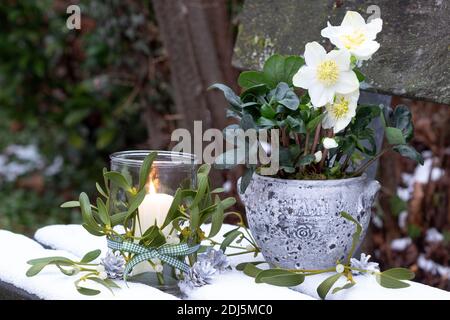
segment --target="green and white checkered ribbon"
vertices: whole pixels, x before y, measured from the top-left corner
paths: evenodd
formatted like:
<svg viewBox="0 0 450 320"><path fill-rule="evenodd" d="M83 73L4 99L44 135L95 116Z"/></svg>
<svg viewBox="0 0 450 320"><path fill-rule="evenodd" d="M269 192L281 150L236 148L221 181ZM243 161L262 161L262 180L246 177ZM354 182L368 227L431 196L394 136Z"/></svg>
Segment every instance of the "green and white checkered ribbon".
<svg viewBox="0 0 450 320"><path fill-rule="evenodd" d="M127 276L134 266L141 262L155 258L159 259L163 262L184 272L188 272L190 268L188 264L176 258L179 257L184 257L197 251L200 247L200 245L192 246L191 247L186 244L170 245L166 244L156 248L147 248L134 242L124 241L119 238L108 238L107 240L108 248L121 251L135 254L131 260L127 262L124 272L124 280L126 280Z"/></svg>

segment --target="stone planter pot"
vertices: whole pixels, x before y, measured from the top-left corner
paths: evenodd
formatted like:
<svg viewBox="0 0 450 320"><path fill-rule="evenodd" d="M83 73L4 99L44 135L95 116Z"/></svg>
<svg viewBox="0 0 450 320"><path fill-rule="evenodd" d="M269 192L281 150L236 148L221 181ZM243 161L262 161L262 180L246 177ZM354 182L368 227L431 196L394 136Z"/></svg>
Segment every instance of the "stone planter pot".
<svg viewBox="0 0 450 320"><path fill-rule="evenodd" d="M245 206L250 229L267 262L273 265L284 268L319 269L333 267L338 259L342 261L347 255L350 249L355 226L340 216L340 211L345 211L359 221L363 228L361 240L364 238L370 219L372 203L381 185L376 181L367 179L366 175L353 178L337 180L288 180L269 177L254 174L253 178L245 193L240 195Z"/></svg>

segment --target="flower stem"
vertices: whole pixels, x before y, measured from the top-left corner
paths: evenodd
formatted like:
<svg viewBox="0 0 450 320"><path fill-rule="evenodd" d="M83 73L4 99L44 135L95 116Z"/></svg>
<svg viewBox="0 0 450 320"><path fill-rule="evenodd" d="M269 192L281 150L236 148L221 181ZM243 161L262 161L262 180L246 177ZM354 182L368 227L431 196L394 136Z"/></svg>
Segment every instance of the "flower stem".
<svg viewBox="0 0 450 320"><path fill-rule="evenodd" d="M158 272L156 273L159 285L164 285L165 283L164 277L162 273Z"/></svg>
<svg viewBox="0 0 450 320"><path fill-rule="evenodd" d="M318 274L323 273L335 271L335 270L334 266L333 268L323 269L324 270L319 270L309 269L311 270L305 269L286 269L287 271L299 273L308 273L304 276Z"/></svg>
<svg viewBox="0 0 450 320"><path fill-rule="evenodd" d="M371 159L368 161L357 170L352 176L358 176L362 174L369 166L384 154L392 149L392 146L389 146L381 151Z"/></svg>
<svg viewBox="0 0 450 320"><path fill-rule="evenodd" d="M321 129L321 124L318 124L315 131L315 134L311 150L311 154L314 154L320 137Z"/></svg>
<svg viewBox="0 0 450 320"><path fill-rule="evenodd" d="M256 252L258 251L254 250L245 250L247 251L239 252L235 253L227 254L228 257L233 256L235 256L249 253Z"/></svg>

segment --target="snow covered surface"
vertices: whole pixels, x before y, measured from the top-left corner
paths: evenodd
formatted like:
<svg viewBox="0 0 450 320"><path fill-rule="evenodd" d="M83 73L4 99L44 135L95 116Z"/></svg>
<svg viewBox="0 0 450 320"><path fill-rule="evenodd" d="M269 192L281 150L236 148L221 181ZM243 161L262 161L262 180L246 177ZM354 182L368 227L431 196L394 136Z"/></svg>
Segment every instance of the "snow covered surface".
<svg viewBox="0 0 450 320"><path fill-rule="evenodd" d="M54 255L61 255L71 258L79 257L88 251L95 249L102 249L103 254L106 250L106 241L102 238L91 236L80 225L53 225L38 230L35 236L39 241L57 250L46 250L38 243L24 236L0 230L0 255L10 258L0 260L0 280L10 283L42 298L49 299L173 299L176 298L149 286L136 283L129 283L129 289L120 281L121 290L115 290L115 297L104 288L99 296L88 297L78 294L73 285L74 277L63 276L57 269L47 268L36 277L28 278L24 275L28 267L26 261L33 258ZM188 299L293 299L304 300L317 299L316 287L327 275L319 275L311 277L307 277L304 283L296 288L299 292L284 288L272 286L265 284L256 284L252 278L248 277L241 272L234 270L217 275L211 284L195 289L189 294ZM355 276L357 285L349 290L344 290L336 294L329 294L326 299L443 299L450 300L450 293L445 291L410 281L411 287L404 289L388 289L380 287L372 276ZM247 254L230 257L231 265L235 266L241 262L262 260L261 256L255 257ZM236 226L225 225L215 239L220 241L223 234ZM244 248L247 243L240 243Z"/></svg>
<svg viewBox="0 0 450 320"><path fill-rule="evenodd" d="M137 283L128 283L128 288L122 280L117 282L123 289L114 289L114 295L104 288L100 287L94 284L88 286L102 291L99 295L90 297L79 294L75 288L73 283L76 278L63 275L57 268L53 266L45 268L38 276L29 278L25 274L29 266L26 262L31 259L49 256L63 256L72 259L79 259L78 257L64 250L49 250L45 249L37 242L27 237L4 230L0 230L0 257L8 257L0 259L0 280L14 285L43 299L55 300L60 299L68 300L81 299L119 299L126 300L131 299L154 300L177 299L173 296L165 293L161 291L146 285ZM76 245L78 242L78 237L82 239L85 232L78 228L79 232L77 237L72 238L72 243ZM90 241L93 241L95 237L91 237Z"/></svg>
<svg viewBox="0 0 450 320"><path fill-rule="evenodd" d="M408 237L404 238L400 238L396 239L391 242L391 249L395 251L403 251L409 246L412 244L412 239Z"/></svg>

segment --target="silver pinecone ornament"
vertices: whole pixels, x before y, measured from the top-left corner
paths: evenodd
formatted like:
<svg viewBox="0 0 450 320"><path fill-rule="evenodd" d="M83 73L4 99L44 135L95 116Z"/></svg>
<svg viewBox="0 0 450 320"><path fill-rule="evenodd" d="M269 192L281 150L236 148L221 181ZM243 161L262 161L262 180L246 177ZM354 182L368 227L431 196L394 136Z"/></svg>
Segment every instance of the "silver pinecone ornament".
<svg viewBox="0 0 450 320"><path fill-rule="evenodd" d="M102 259L100 264L104 266L106 274L107 274L108 278L113 279L122 278L126 262L122 255L121 256L120 252L115 251L117 252L108 251L107 255Z"/></svg>

